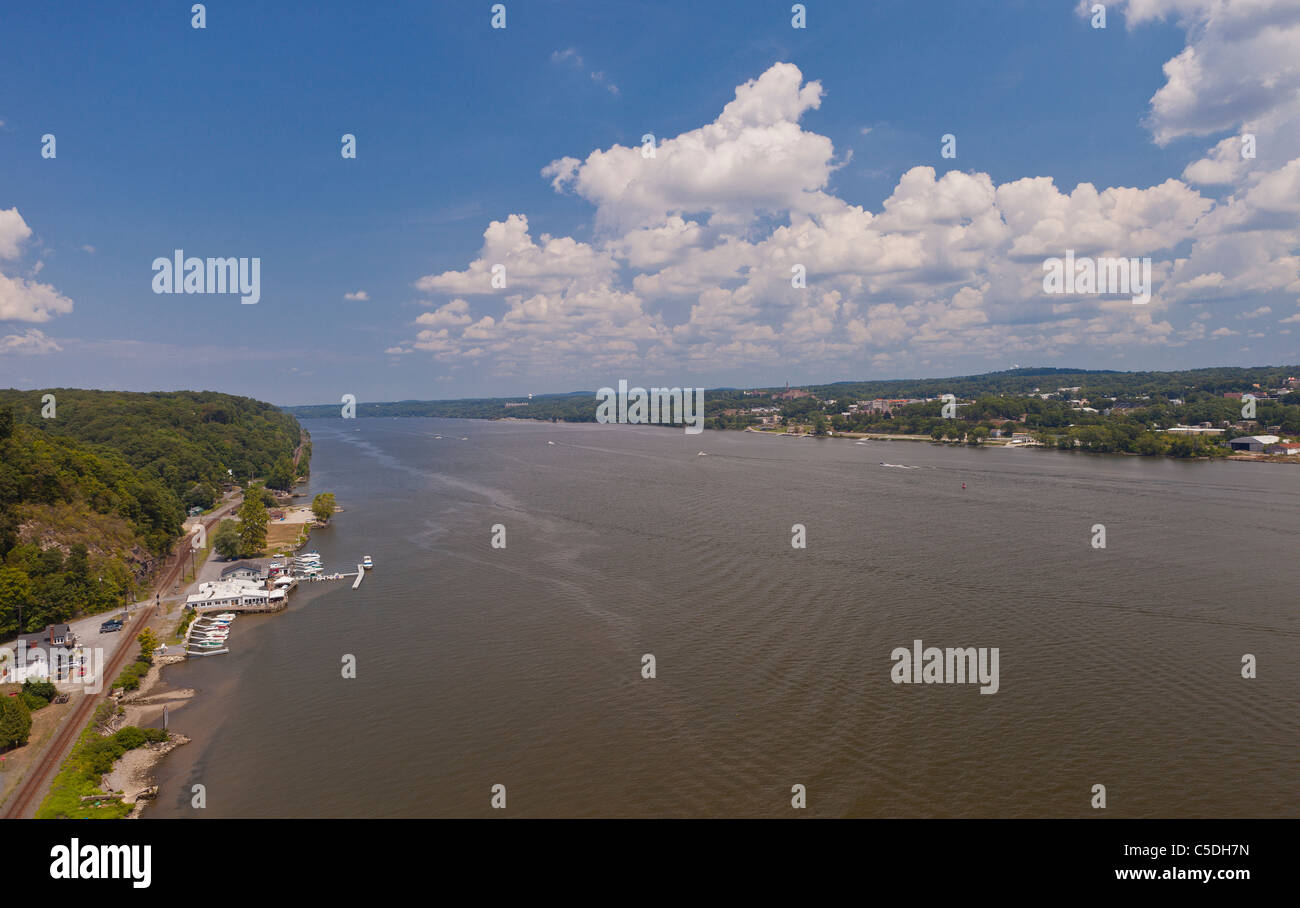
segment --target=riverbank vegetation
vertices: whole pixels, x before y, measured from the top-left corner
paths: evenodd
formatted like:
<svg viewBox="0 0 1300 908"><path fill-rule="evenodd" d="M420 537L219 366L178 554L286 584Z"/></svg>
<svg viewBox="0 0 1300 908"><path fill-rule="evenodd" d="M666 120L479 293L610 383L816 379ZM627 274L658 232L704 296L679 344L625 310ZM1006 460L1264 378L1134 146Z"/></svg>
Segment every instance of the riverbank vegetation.
<svg viewBox="0 0 1300 908"><path fill-rule="evenodd" d="M107 702L98 707L91 722L83 732L53 782L49 793L36 812L36 819L119 819L128 815L132 808L111 793L104 792L101 787L103 776L111 771L115 762L127 751L166 740L169 734L164 730L127 726L111 733L108 725L114 713L114 704Z"/></svg>
<svg viewBox="0 0 1300 908"><path fill-rule="evenodd" d="M139 688L143 679L153 665L153 653L157 650L160 642L152 629L146 628L136 637L139 644L139 651L134 661L124 669L112 683L110 689L115 690L133 691Z"/></svg>
<svg viewBox="0 0 1300 908"><path fill-rule="evenodd" d="M313 514L317 521L323 524L327 522L333 514L336 506L336 501L335 496L331 493L319 493L313 500L311 507Z"/></svg>
<svg viewBox="0 0 1300 908"><path fill-rule="evenodd" d="M116 608L145 588L151 575L180 536L187 509L209 510L220 502L223 487L291 465L291 472L306 475L311 445L295 418L266 403L212 392L135 393L74 390L20 391L0 389L0 638Z"/></svg>

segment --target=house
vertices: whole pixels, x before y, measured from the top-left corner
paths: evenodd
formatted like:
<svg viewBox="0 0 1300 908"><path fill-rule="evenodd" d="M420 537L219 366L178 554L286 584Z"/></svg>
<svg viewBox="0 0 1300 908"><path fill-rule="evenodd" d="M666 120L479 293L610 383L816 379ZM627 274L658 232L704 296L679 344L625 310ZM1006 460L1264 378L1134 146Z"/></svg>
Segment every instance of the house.
<svg viewBox="0 0 1300 908"><path fill-rule="evenodd" d="M55 625L48 625L44 631L18 635L17 645L20 651L24 651L29 648L56 647L72 647L76 645L76 637L67 624L59 624Z"/></svg>
<svg viewBox="0 0 1300 908"><path fill-rule="evenodd" d="M226 567L220 572L220 581L226 581L240 580L257 581L265 580L265 575L259 565L253 562L237 562Z"/></svg>
<svg viewBox="0 0 1300 908"><path fill-rule="evenodd" d="M1264 448L1264 453L1272 455L1300 455L1300 443L1292 442L1282 442L1277 444L1269 445Z"/></svg>
<svg viewBox="0 0 1300 908"><path fill-rule="evenodd" d="M1243 436L1232 439L1229 443L1232 450L1239 451L1261 452L1268 446L1276 444L1281 440L1277 435L1257 435L1255 436Z"/></svg>

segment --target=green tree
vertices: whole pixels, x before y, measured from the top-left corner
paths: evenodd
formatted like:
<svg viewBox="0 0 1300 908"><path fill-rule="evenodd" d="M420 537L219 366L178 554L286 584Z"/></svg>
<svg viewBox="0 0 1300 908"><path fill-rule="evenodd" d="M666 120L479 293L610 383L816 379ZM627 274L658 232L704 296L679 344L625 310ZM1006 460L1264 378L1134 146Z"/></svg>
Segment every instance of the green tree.
<svg viewBox="0 0 1300 908"><path fill-rule="evenodd" d="M336 502L335 497L332 493L319 493L313 500L311 507L313 513L317 520L322 523L327 523L333 513Z"/></svg>
<svg viewBox="0 0 1300 908"><path fill-rule="evenodd" d="M239 511L239 535L241 542L241 554L247 558L260 554L265 545L267 532L268 515L266 506L262 500L260 489L254 488L247 491Z"/></svg>
<svg viewBox="0 0 1300 908"><path fill-rule="evenodd" d="M197 506L206 510L211 508L216 502L218 493L215 487L208 482L194 484L185 495L183 501L184 506L188 509Z"/></svg>
<svg viewBox="0 0 1300 908"><path fill-rule="evenodd" d="M268 476L266 483L269 488L285 491L291 490L294 484L295 474L293 462L287 455L281 454L276 460Z"/></svg>
<svg viewBox="0 0 1300 908"><path fill-rule="evenodd" d="M139 659L142 661L152 661L152 657L159 644L159 641L154 631L150 628L146 628L136 637L140 645L140 654Z"/></svg>
<svg viewBox="0 0 1300 908"><path fill-rule="evenodd" d="M0 751L23 745L27 743L32 723L30 709L22 697L13 697L5 696L0 698Z"/></svg>
<svg viewBox="0 0 1300 908"><path fill-rule="evenodd" d="M5 566L0 568L0 628L3 628L6 635L16 629L18 633L24 632L23 628L18 627L18 610L30 606L32 594L32 583L26 571L17 568Z"/></svg>
<svg viewBox="0 0 1300 908"><path fill-rule="evenodd" d="M232 520L223 520L218 527L213 538L213 547L220 556L226 559L234 559L240 556L243 545L238 524Z"/></svg>

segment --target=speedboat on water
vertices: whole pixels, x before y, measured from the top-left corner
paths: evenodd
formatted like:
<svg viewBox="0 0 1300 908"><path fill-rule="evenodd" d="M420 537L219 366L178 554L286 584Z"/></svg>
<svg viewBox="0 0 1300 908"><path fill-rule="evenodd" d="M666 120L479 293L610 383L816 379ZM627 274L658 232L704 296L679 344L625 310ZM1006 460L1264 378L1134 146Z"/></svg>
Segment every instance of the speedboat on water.
<svg viewBox="0 0 1300 908"><path fill-rule="evenodd" d="M373 568L373 561L370 555L364 555L362 563L363 568L368 570Z"/></svg>

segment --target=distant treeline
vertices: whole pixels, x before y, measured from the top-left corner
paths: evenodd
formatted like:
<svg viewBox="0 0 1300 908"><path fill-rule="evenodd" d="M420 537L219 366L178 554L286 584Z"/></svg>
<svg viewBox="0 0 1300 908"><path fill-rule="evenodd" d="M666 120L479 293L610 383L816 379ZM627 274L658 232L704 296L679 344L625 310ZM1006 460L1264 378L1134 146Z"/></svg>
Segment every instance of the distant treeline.
<svg viewBox="0 0 1300 908"><path fill-rule="evenodd" d="M820 411L828 420L851 402L876 399L936 398L949 393L964 401L979 398L1025 399L1035 391L1054 394L1061 387L1080 387L1076 395L1088 399L1130 401L1151 397L1152 418L1182 418L1170 400L1199 401L1202 408L1190 407L1185 416L1189 421L1202 411L1210 414L1202 419L1226 418L1232 401L1222 401L1222 393L1276 387L1287 377L1300 374L1300 366L1248 368L1225 367L1169 372L1131 372L1030 368L951 378L848 382L800 386L812 397L774 404L772 396L785 388L745 390L726 388L705 390L707 428L743 428L758 421L744 414L725 416L723 411L781 405L783 418L811 418L812 411ZM357 417L408 416L493 419L510 417L573 422L595 422L598 399L594 391L528 397L356 404ZM339 418L342 409L338 405L288 407L285 411L301 418ZM1068 425L1080 415L1060 405L1042 408L1043 425ZM896 424L878 420L873 431L904 431ZM1024 404L1006 405L1008 419L1026 412ZM913 426L918 434L929 434L931 427L920 421ZM1267 404L1261 403L1261 423L1266 421ZM1221 399L1216 406L1205 402L1214 396ZM835 400L835 407L823 406L827 400Z"/></svg>
<svg viewBox="0 0 1300 908"><path fill-rule="evenodd" d="M1285 377L1300 375L1300 365L1270 367L1218 367L1178 371L1125 372L1105 370L1080 370L1045 368L1028 368L953 378L863 382L844 382L822 385L801 386L820 398L863 399L888 398L928 398L950 393L960 398L971 398L983 395L1024 396L1036 388L1043 392L1054 392L1060 387L1080 387L1080 395L1121 398L1143 395L1185 397L1188 392L1202 392L1221 395L1225 392L1250 390L1255 383L1264 388L1276 387Z"/></svg>
<svg viewBox="0 0 1300 908"><path fill-rule="evenodd" d="M0 390L0 637L18 631L17 613L21 605L24 631L113 607L134 591L150 561L167 552L180 534L187 506L210 507L219 499L221 484L254 476L281 478L301 440L298 420L271 405L251 399L209 392L137 393L54 389L39 391ZM305 474L310 446L305 445L297 473Z"/></svg>
<svg viewBox="0 0 1300 908"><path fill-rule="evenodd" d="M495 419L510 417L569 422L595 422L597 399L594 391L529 397L448 400L444 401L406 401L356 404L356 416L361 417L421 417ZM285 408L285 412L301 419L341 417L341 405L311 405Z"/></svg>

